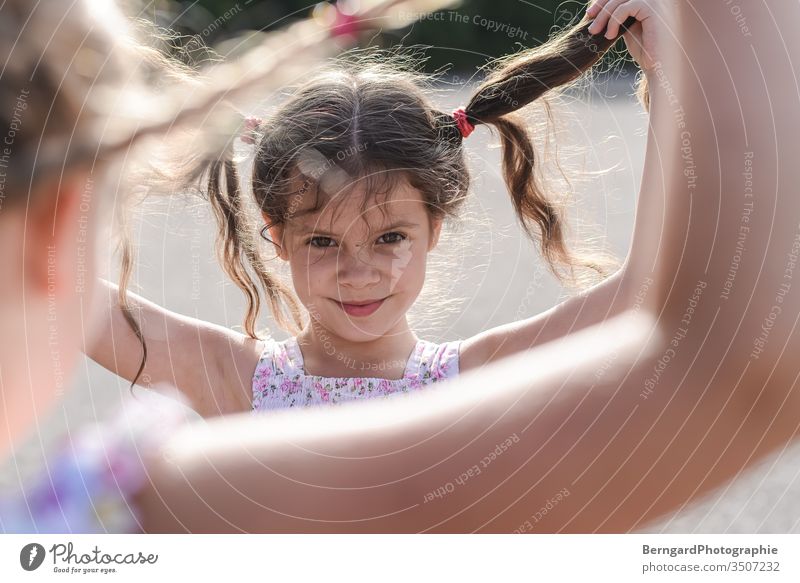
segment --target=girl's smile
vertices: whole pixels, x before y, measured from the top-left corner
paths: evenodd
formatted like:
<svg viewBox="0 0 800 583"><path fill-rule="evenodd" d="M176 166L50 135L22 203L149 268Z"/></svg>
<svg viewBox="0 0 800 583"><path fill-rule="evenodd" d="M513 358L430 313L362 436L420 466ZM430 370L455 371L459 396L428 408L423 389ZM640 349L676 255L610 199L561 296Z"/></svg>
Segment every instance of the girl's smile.
<svg viewBox="0 0 800 583"><path fill-rule="evenodd" d="M365 317L370 315L380 308L380 307L387 298L377 300L361 302L344 303L334 300L347 314L356 317Z"/></svg>

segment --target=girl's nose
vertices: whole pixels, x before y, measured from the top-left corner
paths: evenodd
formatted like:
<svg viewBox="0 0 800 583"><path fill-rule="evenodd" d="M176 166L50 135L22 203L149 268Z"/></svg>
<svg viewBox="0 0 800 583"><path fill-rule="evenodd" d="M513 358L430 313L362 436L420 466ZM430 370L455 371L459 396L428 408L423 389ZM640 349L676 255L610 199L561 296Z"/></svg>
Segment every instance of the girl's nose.
<svg viewBox="0 0 800 583"><path fill-rule="evenodd" d="M337 260L338 266L338 272L337 274L340 285L344 285L356 288L365 288L379 283L381 278L379 269L370 261L369 250L360 246L357 246L347 252L340 249Z"/></svg>

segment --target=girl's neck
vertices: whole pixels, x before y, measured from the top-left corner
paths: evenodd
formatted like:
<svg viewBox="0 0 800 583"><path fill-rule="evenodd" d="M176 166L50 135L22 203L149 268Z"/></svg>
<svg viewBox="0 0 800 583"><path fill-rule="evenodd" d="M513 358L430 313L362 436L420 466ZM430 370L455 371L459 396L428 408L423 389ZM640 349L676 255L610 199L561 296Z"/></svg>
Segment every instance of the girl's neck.
<svg viewBox="0 0 800 583"><path fill-rule="evenodd" d="M306 374L331 377L374 377L390 379L401 379L408 359L418 340L408 324L404 316L401 321L381 337L364 341L351 341L340 337L313 319L297 337L297 342L301 349Z"/></svg>

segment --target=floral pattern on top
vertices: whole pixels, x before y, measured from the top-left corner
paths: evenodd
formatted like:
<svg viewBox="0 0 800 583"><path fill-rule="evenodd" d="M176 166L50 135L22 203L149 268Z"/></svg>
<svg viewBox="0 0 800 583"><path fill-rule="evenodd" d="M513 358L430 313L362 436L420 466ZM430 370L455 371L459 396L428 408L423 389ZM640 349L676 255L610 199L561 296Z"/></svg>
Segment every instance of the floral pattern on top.
<svg viewBox="0 0 800 583"><path fill-rule="evenodd" d="M253 412L294 407L302 407L337 403L419 390L437 382L456 377L459 372L459 353L461 340L447 342L439 344L423 340L418 340L400 379L390 379L375 377L328 377L306 374L302 354L295 336L282 341L266 340L253 377Z"/></svg>
<svg viewBox="0 0 800 583"><path fill-rule="evenodd" d="M147 481L146 457L154 455L168 434L186 421L186 409L171 399L163 398L157 407L132 398L114 418L86 426L74 435L65 437L54 455L48 456L45 466L35 479L25 484L21 492L3 493L0 497L0 532L24 534L37 533L73 533L88 534L141 532L140 514L133 501L133 497Z"/></svg>

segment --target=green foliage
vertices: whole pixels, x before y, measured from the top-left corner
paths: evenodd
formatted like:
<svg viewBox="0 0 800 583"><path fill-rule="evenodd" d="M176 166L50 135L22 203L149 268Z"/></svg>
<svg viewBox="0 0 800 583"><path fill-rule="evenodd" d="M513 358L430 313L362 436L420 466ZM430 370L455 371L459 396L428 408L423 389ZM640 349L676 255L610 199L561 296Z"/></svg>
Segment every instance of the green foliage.
<svg viewBox="0 0 800 583"><path fill-rule="evenodd" d="M472 70L493 58L540 44L546 40L555 29L560 28L579 18L586 6L585 0L464 0L459 6L420 18L407 28L382 34L373 40L372 44L388 47L399 43L429 47L426 68L430 71L452 63L455 70ZM198 0L181 4L173 12L178 18L172 25L188 33L199 34L209 43L214 43L233 33L244 30L265 30L284 25L293 19L308 16L315 4L306 0L273 0L244 4L244 0Z"/></svg>

